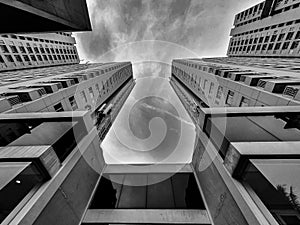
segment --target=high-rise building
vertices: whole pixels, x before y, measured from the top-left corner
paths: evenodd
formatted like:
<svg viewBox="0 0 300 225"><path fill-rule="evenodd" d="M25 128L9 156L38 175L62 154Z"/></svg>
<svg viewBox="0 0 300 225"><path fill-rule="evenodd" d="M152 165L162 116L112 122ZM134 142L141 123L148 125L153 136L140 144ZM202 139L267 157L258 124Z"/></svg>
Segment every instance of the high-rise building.
<svg viewBox="0 0 300 225"><path fill-rule="evenodd" d="M6 34L0 36L0 71L16 70L21 69L42 67L59 65L78 64L79 62L79 58L75 44L76 44L75 39L70 33L56 32L58 33L28 34Z"/></svg>
<svg viewBox="0 0 300 225"><path fill-rule="evenodd" d="M86 0L71 0L73 1L58 0L54 1L50 0L37 1L33 0L17 0L13 1L7 0L0 0L0 33L16 33L39 32L75 31L91 31L91 25L86 4Z"/></svg>
<svg viewBox="0 0 300 225"><path fill-rule="evenodd" d="M228 51L228 57L218 58L188 59L177 59L172 61L172 72L170 83L196 125L197 135L192 163L206 209L213 224L243 224L270 224L289 225L300 224L299 201L300 185L298 181L299 153L300 128L299 124L300 82L300 51L299 47L300 37L300 2L296 0L292 1L283 1L267 0L236 15Z"/></svg>
<svg viewBox="0 0 300 225"><path fill-rule="evenodd" d="M82 64L18 71L15 82L1 85L0 113L0 180L0 224L79 224L91 197L94 188L105 165L100 147L100 142L104 137L134 86L131 62L114 63ZM3 79L11 77L12 72L1 73Z"/></svg>
<svg viewBox="0 0 300 225"><path fill-rule="evenodd" d="M244 57L248 56L261 57L299 57L300 51L300 0L267 0L244 11L243 11L235 16L234 27L231 31L231 38L227 54L229 56Z"/></svg>

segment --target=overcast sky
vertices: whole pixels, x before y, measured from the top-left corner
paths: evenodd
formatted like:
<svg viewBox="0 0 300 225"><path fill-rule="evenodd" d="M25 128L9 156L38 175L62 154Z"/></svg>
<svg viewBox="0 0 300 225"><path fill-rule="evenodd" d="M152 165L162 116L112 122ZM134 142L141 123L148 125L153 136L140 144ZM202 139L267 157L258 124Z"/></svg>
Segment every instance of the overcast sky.
<svg viewBox="0 0 300 225"><path fill-rule="evenodd" d="M201 56L225 56L229 38L229 33L233 23L234 15L243 10L262 1L260 0L87 0L93 31L74 34L77 39L79 54L81 58L92 62L116 60L130 60L135 62L148 59L166 62L173 57L193 55ZM166 55L162 54L157 54L158 51L162 52L165 48L168 53L172 48L171 56L165 59ZM169 42L169 45L161 42ZM135 43L148 40L142 43Z"/></svg>

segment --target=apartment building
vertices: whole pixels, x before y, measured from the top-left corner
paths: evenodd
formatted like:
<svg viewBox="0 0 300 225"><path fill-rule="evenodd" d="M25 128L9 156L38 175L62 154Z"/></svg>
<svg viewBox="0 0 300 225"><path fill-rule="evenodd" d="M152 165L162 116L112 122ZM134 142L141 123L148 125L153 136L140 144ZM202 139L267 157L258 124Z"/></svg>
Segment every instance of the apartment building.
<svg viewBox="0 0 300 225"><path fill-rule="evenodd" d="M235 16L234 27L231 31L230 35L231 37L228 49L227 55L231 57L232 56L245 57L249 56L260 57L299 57L300 51L300 1L296 0L267 0L263 2L243 11Z"/></svg>
<svg viewBox="0 0 300 225"><path fill-rule="evenodd" d="M282 70L270 67L256 67L248 65L242 61L236 61L231 58L212 58L210 59L196 59L174 60L172 67L172 75L171 80L174 81L190 91L192 95L201 100L206 107L224 107L228 106L235 107L272 106L282 106L299 105L300 99L298 91L300 77L300 73L286 67ZM227 63L228 60L234 61L236 63ZM203 105L198 104L200 108ZM273 66L278 66L278 63Z"/></svg>
<svg viewBox="0 0 300 225"><path fill-rule="evenodd" d="M111 63L82 65L82 64L36 69L27 71L22 69L18 75L19 81L14 83L1 85L0 114L0 134L1 151L0 155L1 180L0 193L1 197L0 210L0 224L24 223L39 224L53 224L53 219L58 220L57 214L64 217L60 219L61 224L79 223L95 186L105 164L100 147L100 142L104 137L131 91L135 83L133 79L131 62L121 62L119 63ZM22 81L26 73L33 76L27 81ZM10 77L10 71L1 75ZM69 197L60 199L62 193ZM74 202L69 206L67 198ZM31 72L36 72L35 77ZM27 152L25 157L23 152Z"/></svg>
<svg viewBox="0 0 300 225"><path fill-rule="evenodd" d="M75 44L76 44L75 38L69 33L59 32L54 33L40 34L4 34L0 36L0 72L3 71L15 70L33 68L61 65L65 65L78 64L80 60L77 51Z"/></svg>

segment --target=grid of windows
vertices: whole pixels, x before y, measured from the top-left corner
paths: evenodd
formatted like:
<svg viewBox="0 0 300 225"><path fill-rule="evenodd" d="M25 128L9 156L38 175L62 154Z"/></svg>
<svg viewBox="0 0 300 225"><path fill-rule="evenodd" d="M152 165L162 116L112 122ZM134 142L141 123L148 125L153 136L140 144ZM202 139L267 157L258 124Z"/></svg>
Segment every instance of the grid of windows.
<svg viewBox="0 0 300 225"><path fill-rule="evenodd" d="M49 40L38 38L33 38L29 37L19 38L23 36L11 35L0 35L0 55L4 60L0 62L0 70L4 69L5 70L19 68L25 68L29 66L47 66L53 64L70 64L79 63L79 58L77 52L76 47L71 43ZM22 55L30 55L29 58L22 60Z"/></svg>
<svg viewBox="0 0 300 225"><path fill-rule="evenodd" d="M300 41L300 19L288 22L270 26L249 31L240 33L234 34L230 41L228 52L228 56L236 56L243 55L241 56L258 55L271 55L294 56L299 54L300 50L299 45L296 44Z"/></svg>

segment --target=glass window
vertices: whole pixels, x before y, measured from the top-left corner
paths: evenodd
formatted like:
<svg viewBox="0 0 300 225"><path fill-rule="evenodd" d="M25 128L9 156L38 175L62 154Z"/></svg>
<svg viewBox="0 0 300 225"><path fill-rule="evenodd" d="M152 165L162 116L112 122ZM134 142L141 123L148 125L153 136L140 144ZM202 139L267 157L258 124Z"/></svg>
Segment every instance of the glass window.
<svg viewBox="0 0 300 225"><path fill-rule="evenodd" d="M214 89L214 84L215 83L211 82L209 90L209 94L212 94Z"/></svg>
<svg viewBox="0 0 300 225"><path fill-rule="evenodd" d="M44 178L33 164L29 162L0 162L0 200L1 198L0 205L0 223L2 223L9 214L20 204L22 200L32 192L34 187L38 187L44 180Z"/></svg>
<svg viewBox="0 0 300 225"><path fill-rule="evenodd" d="M60 112L64 111L63 107L61 103L57 103L59 104L54 105L54 108L56 112Z"/></svg>
<svg viewBox="0 0 300 225"><path fill-rule="evenodd" d="M203 85L203 90L205 90L207 82L207 80L205 78Z"/></svg>
<svg viewBox="0 0 300 225"><path fill-rule="evenodd" d="M288 48L290 44L290 42L285 42L283 45L282 49L284 49L282 50L288 49Z"/></svg>
<svg viewBox="0 0 300 225"><path fill-rule="evenodd" d="M94 99L94 93L92 87L90 87L88 88L91 99Z"/></svg>
<svg viewBox="0 0 300 225"><path fill-rule="evenodd" d="M80 92L81 97L82 99L85 103L88 102L86 95L84 91L84 90Z"/></svg>
<svg viewBox="0 0 300 225"><path fill-rule="evenodd" d="M234 92L229 90L228 93L227 97L226 102L227 105L232 106L233 102L234 94Z"/></svg>
<svg viewBox="0 0 300 225"><path fill-rule="evenodd" d="M245 97L242 97L241 101L239 106L242 107L248 107L249 105L249 99Z"/></svg>
<svg viewBox="0 0 300 225"><path fill-rule="evenodd" d="M219 86L217 92L216 98L219 99L221 99L221 97L223 93L223 87L221 86Z"/></svg>
<svg viewBox="0 0 300 225"><path fill-rule="evenodd" d="M71 96L70 98L69 96L69 101L73 110L77 110L78 108L76 101L74 97L75 96Z"/></svg>
<svg viewBox="0 0 300 225"><path fill-rule="evenodd" d="M300 224L300 181L299 177L300 171L300 159L251 159L250 164L247 168L243 176L242 180L249 185L280 225L293 225Z"/></svg>
<svg viewBox="0 0 300 225"><path fill-rule="evenodd" d="M91 203L90 209L205 209L194 175L190 173L179 173L174 175L170 174L120 174L116 175L104 174L101 179L98 187Z"/></svg>

